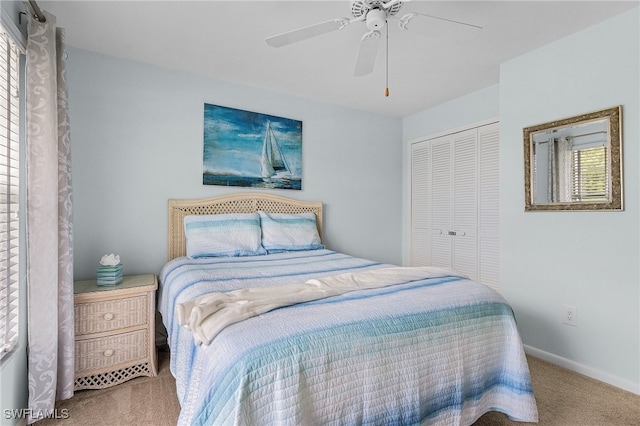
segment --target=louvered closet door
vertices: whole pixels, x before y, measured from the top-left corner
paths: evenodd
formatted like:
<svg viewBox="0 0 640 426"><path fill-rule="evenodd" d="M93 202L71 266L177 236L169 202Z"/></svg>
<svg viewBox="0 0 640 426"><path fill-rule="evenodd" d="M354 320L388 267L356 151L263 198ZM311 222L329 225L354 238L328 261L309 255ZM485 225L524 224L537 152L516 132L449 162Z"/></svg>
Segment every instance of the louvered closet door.
<svg viewBox="0 0 640 426"><path fill-rule="evenodd" d="M478 127L479 159L479 177L480 181L478 210L479 222L479 281L495 289L499 289L499 164L499 123Z"/></svg>
<svg viewBox="0 0 640 426"><path fill-rule="evenodd" d="M431 140L431 162L430 166L431 182L431 203L430 207L431 225L431 235L430 248L432 261L430 265L444 267L452 267L452 238L449 233L452 229L452 210L453 206L452 187L452 137L446 136Z"/></svg>
<svg viewBox="0 0 640 426"><path fill-rule="evenodd" d="M411 157L411 230L410 264L416 266L426 266L431 265L430 230L431 223L430 216L430 197L431 175L428 167L430 160L430 145L428 141L412 144Z"/></svg>
<svg viewBox="0 0 640 426"><path fill-rule="evenodd" d="M451 239L453 256L451 264L453 268L475 280L478 279L478 189L477 158L477 133L476 129L466 131L454 134L452 144L452 180L453 184L452 193L452 207L451 212L452 216Z"/></svg>
<svg viewBox="0 0 640 426"><path fill-rule="evenodd" d="M451 267L472 278L499 290L499 123L494 123L413 143L411 149L411 226L410 265L416 265Z"/></svg>

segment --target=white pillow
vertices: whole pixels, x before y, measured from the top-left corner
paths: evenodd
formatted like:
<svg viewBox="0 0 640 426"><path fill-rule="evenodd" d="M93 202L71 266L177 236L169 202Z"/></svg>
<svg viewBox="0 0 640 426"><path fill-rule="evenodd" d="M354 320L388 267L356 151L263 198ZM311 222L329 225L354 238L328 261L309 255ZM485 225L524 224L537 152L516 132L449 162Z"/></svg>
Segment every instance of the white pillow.
<svg viewBox="0 0 640 426"><path fill-rule="evenodd" d="M189 215L184 218L184 223L186 242L187 256L191 258L227 256L249 256L267 254L261 244L260 216L256 213L235 213L233 214L203 215Z"/></svg>
<svg viewBox="0 0 640 426"><path fill-rule="evenodd" d="M262 232L262 246L270 253L289 251L308 250L323 249L316 225L316 217L314 213L285 214L286 213L267 213L259 210Z"/></svg>

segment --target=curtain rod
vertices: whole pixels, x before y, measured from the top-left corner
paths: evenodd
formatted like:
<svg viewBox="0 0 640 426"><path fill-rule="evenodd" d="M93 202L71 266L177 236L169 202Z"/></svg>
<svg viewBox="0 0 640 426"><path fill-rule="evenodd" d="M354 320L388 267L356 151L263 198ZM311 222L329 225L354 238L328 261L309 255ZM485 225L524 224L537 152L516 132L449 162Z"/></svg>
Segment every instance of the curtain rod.
<svg viewBox="0 0 640 426"><path fill-rule="evenodd" d="M571 138L578 138L596 135L601 134L607 134L607 131L594 131L594 132L582 134L580 134L573 136L568 136Z"/></svg>
<svg viewBox="0 0 640 426"><path fill-rule="evenodd" d="M46 18L37 4L35 0L28 0L28 1L31 6L33 10L33 17L42 23L46 22Z"/></svg>

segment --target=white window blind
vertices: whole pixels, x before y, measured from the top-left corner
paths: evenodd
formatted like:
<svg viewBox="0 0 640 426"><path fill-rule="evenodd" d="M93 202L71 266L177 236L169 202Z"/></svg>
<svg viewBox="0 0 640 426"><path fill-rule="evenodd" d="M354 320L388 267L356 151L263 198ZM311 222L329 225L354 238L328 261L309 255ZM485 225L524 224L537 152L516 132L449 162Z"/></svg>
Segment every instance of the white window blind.
<svg viewBox="0 0 640 426"><path fill-rule="evenodd" d="M607 166L607 155L605 146L597 146L578 149L574 149L572 155L573 168L572 171L572 197L573 201L595 201L606 200L609 189L609 172Z"/></svg>
<svg viewBox="0 0 640 426"><path fill-rule="evenodd" d="M19 69L20 49L0 26L0 217L0 358L14 349L18 339L19 254L19 221L18 217L19 199L19 78Z"/></svg>

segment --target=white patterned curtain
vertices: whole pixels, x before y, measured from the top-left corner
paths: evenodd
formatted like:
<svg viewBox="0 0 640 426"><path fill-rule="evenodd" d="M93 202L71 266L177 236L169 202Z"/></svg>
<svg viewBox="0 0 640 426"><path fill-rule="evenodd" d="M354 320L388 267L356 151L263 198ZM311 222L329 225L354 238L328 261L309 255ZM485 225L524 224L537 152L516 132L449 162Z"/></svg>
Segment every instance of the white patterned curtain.
<svg viewBox="0 0 640 426"><path fill-rule="evenodd" d="M573 165L572 160L572 144L570 139L566 137L562 137L557 140L558 150L558 179L559 191L558 196L560 202L572 202L572 197L571 193L572 183L571 185Z"/></svg>
<svg viewBox="0 0 640 426"><path fill-rule="evenodd" d="M571 141L566 137L555 138L551 137L548 142L549 149L548 150L548 202L571 202L571 183L572 161L572 154Z"/></svg>
<svg viewBox="0 0 640 426"><path fill-rule="evenodd" d="M548 186L547 191L547 202L558 202L558 190L557 167L557 151L556 140L554 137L550 137L548 143L548 167L547 174L548 178L547 183Z"/></svg>
<svg viewBox="0 0 640 426"><path fill-rule="evenodd" d="M27 74L27 157L26 162L27 188L27 270L28 304L28 359L30 424L38 420L38 414L54 409L55 401L69 398L73 395L74 377L73 255L72 244L72 205L69 125L64 54L64 30L56 27L55 17L46 13L45 24L30 18L28 33L26 68Z"/></svg>

